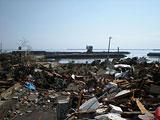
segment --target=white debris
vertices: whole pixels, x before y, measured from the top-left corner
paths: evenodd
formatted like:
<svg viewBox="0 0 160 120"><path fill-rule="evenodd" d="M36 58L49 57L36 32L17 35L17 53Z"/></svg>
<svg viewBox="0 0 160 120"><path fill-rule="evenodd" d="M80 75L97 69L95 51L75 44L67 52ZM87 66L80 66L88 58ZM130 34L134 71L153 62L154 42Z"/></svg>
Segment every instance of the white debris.
<svg viewBox="0 0 160 120"><path fill-rule="evenodd" d="M89 92L92 92L96 89L93 88L89 88Z"/></svg>
<svg viewBox="0 0 160 120"><path fill-rule="evenodd" d="M72 73L71 78L75 80L75 75L73 74Z"/></svg>
<svg viewBox="0 0 160 120"><path fill-rule="evenodd" d="M41 69L37 69L37 68L33 71L38 72L42 72L42 70Z"/></svg>
<svg viewBox="0 0 160 120"><path fill-rule="evenodd" d="M111 106L111 111L109 112L116 113L122 113L123 112L121 108L117 106L109 104L110 108Z"/></svg>
<svg viewBox="0 0 160 120"><path fill-rule="evenodd" d="M120 91L117 95L116 93L115 97L119 97L120 96L128 93L132 91L129 90L124 90Z"/></svg>
<svg viewBox="0 0 160 120"><path fill-rule="evenodd" d="M113 66L116 68L131 68L131 66L126 64L118 64Z"/></svg>
<svg viewBox="0 0 160 120"><path fill-rule="evenodd" d="M121 78L123 73L122 72L120 73L116 73L115 75L115 79Z"/></svg>
<svg viewBox="0 0 160 120"><path fill-rule="evenodd" d="M103 101L109 101L109 99L108 98L104 98Z"/></svg>
<svg viewBox="0 0 160 120"><path fill-rule="evenodd" d="M33 110L28 110L27 113L31 113L32 111Z"/></svg>
<svg viewBox="0 0 160 120"><path fill-rule="evenodd" d="M107 107L105 108L100 108L96 110L96 113L99 114L104 114L105 112L108 108Z"/></svg>
<svg viewBox="0 0 160 120"><path fill-rule="evenodd" d="M128 119L122 118L120 114L110 113L108 114L100 115L95 117L95 119L102 120L126 120Z"/></svg>
<svg viewBox="0 0 160 120"><path fill-rule="evenodd" d="M14 96L13 99L18 99L19 97L18 96Z"/></svg>

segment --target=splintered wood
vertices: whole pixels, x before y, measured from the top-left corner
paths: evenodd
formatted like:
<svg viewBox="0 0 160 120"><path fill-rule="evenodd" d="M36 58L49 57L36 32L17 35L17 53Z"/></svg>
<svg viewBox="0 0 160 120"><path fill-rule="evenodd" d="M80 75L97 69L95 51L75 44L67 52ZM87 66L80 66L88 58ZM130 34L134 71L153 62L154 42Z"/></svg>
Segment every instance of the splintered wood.
<svg viewBox="0 0 160 120"><path fill-rule="evenodd" d="M148 112L141 102L140 102L138 98L134 98L133 100L135 101L142 114L146 114L144 113Z"/></svg>

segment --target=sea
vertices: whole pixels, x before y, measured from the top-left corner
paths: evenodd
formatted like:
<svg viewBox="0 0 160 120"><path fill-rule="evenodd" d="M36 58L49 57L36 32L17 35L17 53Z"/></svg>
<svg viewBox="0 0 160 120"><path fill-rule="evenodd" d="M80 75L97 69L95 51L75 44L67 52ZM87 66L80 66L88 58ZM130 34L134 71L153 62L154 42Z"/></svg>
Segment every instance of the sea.
<svg viewBox="0 0 160 120"><path fill-rule="evenodd" d="M153 53L158 52L160 53L160 52L159 50L149 49L123 49L121 50L120 51L120 52L124 51L125 52L130 52L130 54L126 54L126 57L121 59L130 58L136 57L141 58L146 58L147 60L147 62L160 62L160 57L150 57L146 55L150 52L155 52ZM105 61L107 59L62 59L58 62L61 63L66 63L70 62L79 63L91 63L95 60L101 60L101 62ZM86 50L79 50L73 49L75 50L66 50L69 52L86 52ZM93 50L93 52L101 52L105 51L106 52L108 51L104 49L104 51L103 49L101 50L97 49L99 50L95 49L97 50ZM115 52L118 50L114 49L111 49L110 52ZM110 62L111 61L114 59L110 58Z"/></svg>
<svg viewBox="0 0 160 120"><path fill-rule="evenodd" d="M126 52L130 52L130 54L126 54L126 57L121 59L130 58L136 57L141 58L146 58L148 62L160 62L160 57L150 57L146 55L150 52L156 53L154 52L156 52L160 53L160 49L121 49L118 51L123 52L121 51ZM70 62L74 63L72 62L77 63L91 63L95 60L100 60L102 62L107 59L61 59L57 62L62 63L72 63ZM31 51L41 51L56 52L86 52L86 49L31 49ZM93 49L93 52L106 52L109 50L105 49ZM16 51L16 49L4 49L3 52L9 52ZM115 52L118 50L116 49L111 49L110 52ZM110 61L112 60L111 58ZM54 60L53 58L52 60Z"/></svg>

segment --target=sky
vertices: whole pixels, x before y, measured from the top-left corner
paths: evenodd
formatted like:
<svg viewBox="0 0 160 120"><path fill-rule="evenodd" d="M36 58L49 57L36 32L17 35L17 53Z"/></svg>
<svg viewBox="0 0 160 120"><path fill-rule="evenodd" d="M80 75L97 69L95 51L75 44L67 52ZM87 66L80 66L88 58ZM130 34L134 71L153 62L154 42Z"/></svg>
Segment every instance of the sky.
<svg viewBox="0 0 160 120"><path fill-rule="evenodd" d="M18 49L18 41L25 39L32 48L33 49L85 49L87 45L92 45L94 49L108 49L108 41L109 37L112 37L111 42L111 48L115 50L118 46L121 49L155 49L160 48L160 0L0 0L0 42L2 42L4 49Z"/></svg>

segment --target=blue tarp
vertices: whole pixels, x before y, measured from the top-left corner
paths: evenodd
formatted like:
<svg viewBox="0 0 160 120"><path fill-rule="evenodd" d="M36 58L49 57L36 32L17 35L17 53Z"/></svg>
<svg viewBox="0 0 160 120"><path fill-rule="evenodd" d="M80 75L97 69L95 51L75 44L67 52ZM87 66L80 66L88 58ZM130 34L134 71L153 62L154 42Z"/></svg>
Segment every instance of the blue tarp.
<svg viewBox="0 0 160 120"><path fill-rule="evenodd" d="M36 90L35 85L34 87L33 83L29 83L27 82L25 87L32 90Z"/></svg>

